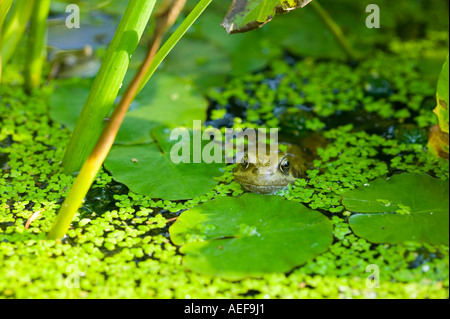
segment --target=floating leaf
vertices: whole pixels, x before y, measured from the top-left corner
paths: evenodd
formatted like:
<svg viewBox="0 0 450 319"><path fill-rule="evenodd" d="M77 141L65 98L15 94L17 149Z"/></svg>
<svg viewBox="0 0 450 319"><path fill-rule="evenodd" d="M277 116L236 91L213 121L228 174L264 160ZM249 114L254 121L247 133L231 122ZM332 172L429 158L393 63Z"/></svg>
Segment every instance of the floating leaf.
<svg viewBox="0 0 450 319"><path fill-rule="evenodd" d="M222 24L228 33L246 32L260 27L271 20L277 14L284 13L297 8L301 8L307 5L312 0L233 0L228 12Z"/></svg>
<svg viewBox="0 0 450 319"><path fill-rule="evenodd" d="M155 143L132 145L117 145L112 148L105 162L105 166L112 174L115 180L126 185L134 192L154 198L177 200L189 199L203 194L214 188L218 181L213 178L222 174L221 170L222 164L190 163L185 163L175 164L170 157L170 152L173 145L179 143L179 140L170 141L170 129L166 128L154 130ZM188 139L181 139L180 142L192 143L190 138Z"/></svg>
<svg viewBox="0 0 450 319"><path fill-rule="evenodd" d="M130 144L151 142L150 131L154 128L163 124L172 125L192 125L192 120L202 120L206 118L207 101L195 88L176 77L160 74L153 78L151 83L145 87L132 103L116 139L116 144ZM72 80L61 83L50 98L50 112L53 119L58 122L73 130L89 93L92 84L90 80Z"/></svg>
<svg viewBox="0 0 450 319"><path fill-rule="evenodd" d="M50 106L50 114L53 120L66 126L69 130L73 131L77 120L87 99L93 81L89 79L85 79L83 80L76 80L60 81L50 98L49 104Z"/></svg>
<svg viewBox="0 0 450 319"><path fill-rule="evenodd" d="M350 191L343 195L343 204L350 211L359 213L348 218L350 225L356 235L375 243L389 243L394 244L410 241L434 244L449 244L449 183L424 174L405 173L392 176L389 180L383 179L378 179L363 187Z"/></svg>
<svg viewBox="0 0 450 319"><path fill-rule="evenodd" d="M185 254L184 261L185 266L195 271L206 274L215 275L233 280L251 276L258 276L268 273L285 272L313 258L317 255L327 250L333 239L332 232L332 224L329 219L320 213L309 209L299 203L288 201L276 196L265 196L248 193L240 197L222 197L206 203L183 213L169 230L173 242L178 245L183 245L181 252Z"/></svg>
<svg viewBox="0 0 450 319"><path fill-rule="evenodd" d="M162 67L164 71L172 74L176 74L186 80L192 81L200 91L206 92L212 87L223 85L226 78L232 70L230 60L227 54L224 50L210 42L197 39L184 38L180 42L174 49L168 57L166 62Z"/></svg>
<svg viewBox="0 0 450 319"><path fill-rule="evenodd" d="M166 125L192 126L194 120L205 121L208 104L206 99L191 85L174 76L170 76L165 74L157 74L152 80L140 93L133 102L116 139L116 144L129 144L150 141L150 131L161 124Z"/></svg>

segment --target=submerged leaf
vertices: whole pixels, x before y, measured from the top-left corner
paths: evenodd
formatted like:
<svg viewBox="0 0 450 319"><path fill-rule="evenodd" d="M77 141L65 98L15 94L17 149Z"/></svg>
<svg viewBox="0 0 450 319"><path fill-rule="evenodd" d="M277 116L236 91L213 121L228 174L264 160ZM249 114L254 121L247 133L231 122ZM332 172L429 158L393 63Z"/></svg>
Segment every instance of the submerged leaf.
<svg viewBox="0 0 450 319"><path fill-rule="evenodd" d="M276 196L263 196L249 193L237 198L229 197L219 198L187 211L183 213L169 230L173 242L178 245L183 245L181 252L185 254L184 261L185 266L195 271L206 274L215 275L233 280L251 276L258 276L268 273L285 272L313 258L317 255L327 250L333 239L331 221L319 212L311 210L296 202L288 201Z"/></svg>
<svg viewBox="0 0 450 319"><path fill-rule="evenodd" d="M350 211L359 213L348 218L350 225L355 234L374 243L389 243L393 244L411 241L422 243L439 244L449 244L449 183L424 174L403 173L392 177L388 180L378 179L365 186L346 193L343 197L343 204Z"/></svg>
<svg viewBox="0 0 450 319"><path fill-rule="evenodd" d="M301 8L307 5L307 4L313 0L233 0L228 12L222 24L228 33L233 33L246 32L260 27L271 20L275 15L287 12L297 8Z"/></svg>

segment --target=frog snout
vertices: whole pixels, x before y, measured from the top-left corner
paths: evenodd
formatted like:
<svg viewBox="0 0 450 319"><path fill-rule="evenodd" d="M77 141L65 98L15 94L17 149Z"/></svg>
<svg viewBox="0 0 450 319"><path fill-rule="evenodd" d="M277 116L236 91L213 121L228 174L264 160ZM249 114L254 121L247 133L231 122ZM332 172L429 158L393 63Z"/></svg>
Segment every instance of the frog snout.
<svg viewBox="0 0 450 319"><path fill-rule="evenodd" d="M256 167L252 169L252 174L257 175L269 176L274 175L274 171L271 169L261 169Z"/></svg>

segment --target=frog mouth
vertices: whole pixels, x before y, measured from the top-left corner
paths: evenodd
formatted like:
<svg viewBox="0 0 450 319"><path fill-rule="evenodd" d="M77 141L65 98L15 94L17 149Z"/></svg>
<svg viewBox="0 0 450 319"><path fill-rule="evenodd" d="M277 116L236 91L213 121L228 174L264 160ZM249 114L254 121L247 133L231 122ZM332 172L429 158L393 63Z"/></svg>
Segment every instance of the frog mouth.
<svg viewBox="0 0 450 319"><path fill-rule="evenodd" d="M286 184L280 185L262 185L247 183L241 183L242 187L246 190L256 193L263 194L272 194L280 190L281 190L287 186Z"/></svg>

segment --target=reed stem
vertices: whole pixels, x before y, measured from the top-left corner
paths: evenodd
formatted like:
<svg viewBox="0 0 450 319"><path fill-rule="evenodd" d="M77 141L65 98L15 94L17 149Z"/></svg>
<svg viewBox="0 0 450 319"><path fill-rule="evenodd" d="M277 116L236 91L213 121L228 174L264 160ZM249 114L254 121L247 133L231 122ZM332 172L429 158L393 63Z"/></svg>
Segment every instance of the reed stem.
<svg viewBox="0 0 450 319"><path fill-rule="evenodd" d="M45 44L46 40L47 23L47 19L50 9L51 0L39 0L34 3L33 9L33 13L31 17L28 47L29 51L28 58L25 69L25 86L27 91L30 92L34 89L40 87L42 80L42 72L44 63L46 56Z"/></svg>
<svg viewBox="0 0 450 319"><path fill-rule="evenodd" d="M132 57L149 20L155 4L157 0L131 0L128 5L106 54L105 58L95 79L89 95L78 120L70 141L66 150L62 163L64 171L69 174L78 172L93 149L102 132L106 125L105 119L109 118L114 108L114 103L121 87Z"/></svg>
<svg viewBox="0 0 450 319"><path fill-rule="evenodd" d="M163 35L168 26L175 22L174 16L178 16L185 1L183 0L171 0L173 5L161 24L157 22L157 27L146 57L143 63L112 115L106 127L102 133L94 148L83 165L79 174L76 179L74 184L62 206L48 236L51 239L60 239L65 235L76 213L81 206L84 198L86 195L110 150L131 103L140 90L150 78L149 74L155 66L156 57L163 48L157 53ZM197 6L186 19L192 23L183 24L183 28L191 24L197 19L212 0L201 0ZM186 31L182 32L175 32L171 38L175 36L178 40L172 39L166 47L165 51L167 55L170 50Z"/></svg>
<svg viewBox="0 0 450 319"><path fill-rule="evenodd" d="M12 4L12 0L0 0L0 82L1 84L2 72L2 55L1 50L3 42L2 38L2 34L3 26L4 22Z"/></svg>
<svg viewBox="0 0 450 319"><path fill-rule="evenodd" d="M1 53L3 62L3 65L6 65L12 56L24 34L34 6L35 0L18 0L11 12L9 20L7 22L4 26L3 31L1 35L2 43Z"/></svg>

